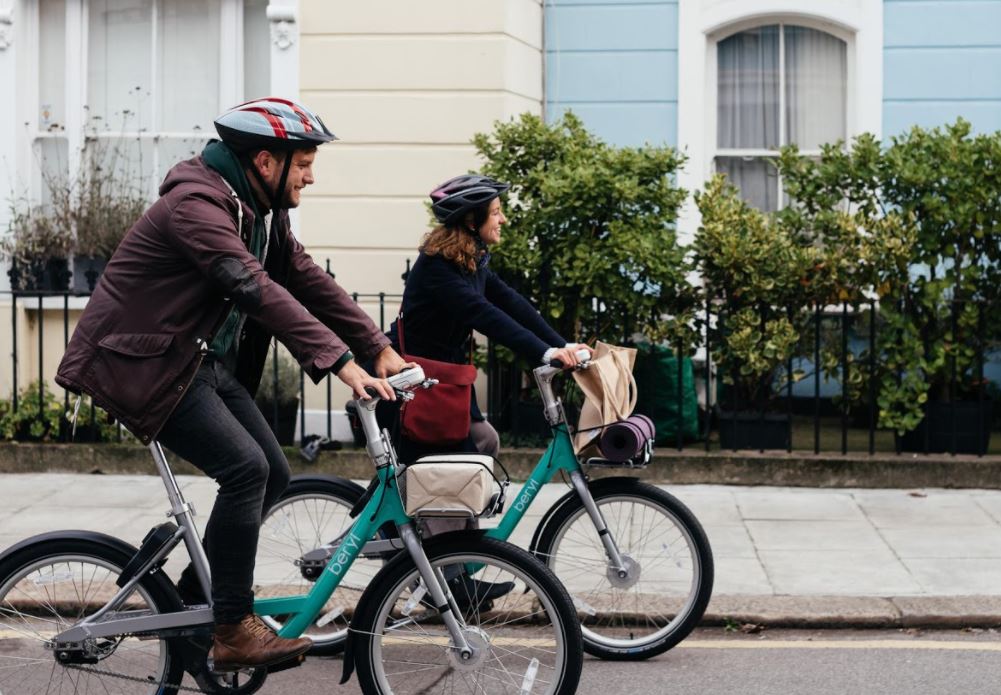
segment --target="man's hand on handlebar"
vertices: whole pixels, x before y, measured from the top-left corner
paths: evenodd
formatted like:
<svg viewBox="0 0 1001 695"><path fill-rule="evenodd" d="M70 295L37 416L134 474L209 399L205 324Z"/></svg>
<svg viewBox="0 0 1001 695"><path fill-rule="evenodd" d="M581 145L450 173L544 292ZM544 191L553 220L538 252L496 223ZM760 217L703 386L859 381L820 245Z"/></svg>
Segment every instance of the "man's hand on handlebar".
<svg viewBox="0 0 1001 695"><path fill-rule="evenodd" d="M563 369L571 369L577 366L583 361L592 357L594 352L592 348L584 344L575 344L557 350L550 358L551 362L559 361Z"/></svg>
<svg viewBox="0 0 1001 695"><path fill-rule="evenodd" d="M407 363L402 358L392 347L386 346L375 358L373 367L375 373L378 377L383 379L389 376L397 374L404 369L416 366L416 363Z"/></svg>
<svg viewBox="0 0 1001 695"><path fill-rule="evenodd" d="M355 398L369 400L373 397L366 392L366 387L372 387L381 398L392 401L397 399L394 390L385 379L372 377L353 360L349 360L335 375L344 383L352 389Z"/></svg>

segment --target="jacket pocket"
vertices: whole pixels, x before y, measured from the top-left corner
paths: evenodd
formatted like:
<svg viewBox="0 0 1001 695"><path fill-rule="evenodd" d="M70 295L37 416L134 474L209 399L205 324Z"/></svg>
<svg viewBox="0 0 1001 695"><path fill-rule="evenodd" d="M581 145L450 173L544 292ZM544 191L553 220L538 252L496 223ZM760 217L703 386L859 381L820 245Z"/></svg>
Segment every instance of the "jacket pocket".
<svg viewBox="0 0 1001 695"><path fill-rule="evenodd" d="M133 334L119 333L107 335L99 341L96 358L92 363L89 381L110 405L127 417L138 418L161 395L164 387L172 383L178 372L178 355L171 348L174 338L173 334Z"/></svg>
<svg viewBox="0 0 1001 695"><path fill-rule="evenodd" d="M152 357L164 354L169 347L173 339L173 334L109 334L99 342L99 346L106 349L124 356L133 357Z"/></svg>

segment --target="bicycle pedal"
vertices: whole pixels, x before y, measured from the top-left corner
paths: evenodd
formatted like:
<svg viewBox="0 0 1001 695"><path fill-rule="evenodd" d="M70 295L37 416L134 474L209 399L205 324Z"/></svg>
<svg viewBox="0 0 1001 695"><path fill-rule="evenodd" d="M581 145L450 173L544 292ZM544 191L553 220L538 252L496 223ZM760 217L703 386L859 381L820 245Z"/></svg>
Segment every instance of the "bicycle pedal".
<svg viewBox="0 0 1001 695"><path fill-rule="evenodd" d="M268 673L274 673L301 666L305 660L305 654L301 654L291 658L268 666L267 669Z"/></svg>

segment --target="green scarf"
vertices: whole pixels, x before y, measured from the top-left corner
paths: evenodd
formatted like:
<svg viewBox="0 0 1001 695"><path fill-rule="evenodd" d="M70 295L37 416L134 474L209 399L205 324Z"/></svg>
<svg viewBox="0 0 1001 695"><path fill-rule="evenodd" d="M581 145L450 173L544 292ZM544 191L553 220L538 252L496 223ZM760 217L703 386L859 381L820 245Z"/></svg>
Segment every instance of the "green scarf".
<svg viewBox="0 0 1001 695"><path fill-rule="evenodd" d="M250 206L254 213L254 227L248 249L258 260L262 261L267 236L264 221L243 166L235 153L223 142L213 140L207 144L202 153L202 157L207 166L219 173L231 186L239 198ZM211 353L218 359L235 362L238 347L237 334L242 323L242 312L234 307L215 336L211 345Z"/></svg>

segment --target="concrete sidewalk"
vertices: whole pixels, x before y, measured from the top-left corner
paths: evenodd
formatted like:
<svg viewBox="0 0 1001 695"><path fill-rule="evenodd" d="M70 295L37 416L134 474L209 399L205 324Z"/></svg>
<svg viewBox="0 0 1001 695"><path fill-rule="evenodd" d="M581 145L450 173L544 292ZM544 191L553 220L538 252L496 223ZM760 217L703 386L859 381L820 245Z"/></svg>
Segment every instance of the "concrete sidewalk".
<svg viewBox="0 0 1001 695"><path fill-rule="evenodd" d="M717 624L728 620L780 626L897 627L988 627L1001 625L1001 490L883 490L661 485L692 508L711 540L716 566L715 589L705 620ZM0 474L0 549L33 534L64 528L98 529L137 545L149 528L165 520L166 498L159 477L138 475L44 474ZM195 504L201 522L207 518L215 493L215 483L202 476L178 476L187 498ZM548 484L512 540L525 547L540 516L567 488L561 484ZM184 563L177 561L167 564L176 572Z"/></svg>

